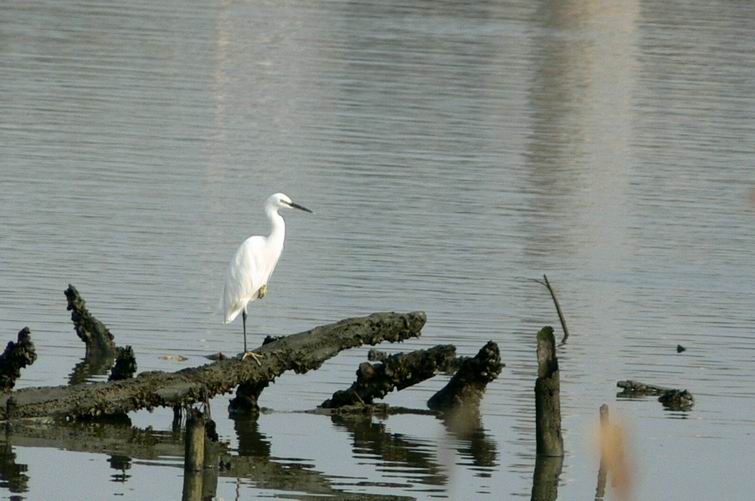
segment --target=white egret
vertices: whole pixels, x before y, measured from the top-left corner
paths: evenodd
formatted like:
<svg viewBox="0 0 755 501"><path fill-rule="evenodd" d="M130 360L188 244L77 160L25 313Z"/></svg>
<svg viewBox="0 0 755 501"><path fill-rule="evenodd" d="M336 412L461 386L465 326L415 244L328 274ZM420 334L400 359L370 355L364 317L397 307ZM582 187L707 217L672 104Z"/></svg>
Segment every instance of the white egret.
<svg viewBox="0 0 755 501"><path fill-rule="evenodd" d="M229 264L226 276L222 301L224 323L231 323L241 312L243 325L244 343L244 358L251 356L256 359L257 355L247 351L246 330L247 304L263 297L267 294L267 284L283 250L285 235L285 223L283 217L277 212L282 208L293 208L312 213L312 211L292 201L290 197L282 193L276 193L267 198L264 208L272 227L270 236L251 236L241 244Z"/></svg>

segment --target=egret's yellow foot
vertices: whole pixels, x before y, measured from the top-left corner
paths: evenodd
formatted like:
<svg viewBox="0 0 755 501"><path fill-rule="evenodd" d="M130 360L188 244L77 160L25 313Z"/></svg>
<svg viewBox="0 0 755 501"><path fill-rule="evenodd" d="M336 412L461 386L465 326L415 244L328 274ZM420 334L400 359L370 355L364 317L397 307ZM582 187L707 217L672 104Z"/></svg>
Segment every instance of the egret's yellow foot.
<svg viewBox="0 0 755 501"><path fill-rule="evenodd" d="M257 294L258 299L260 299L264 298L267 294L268 288L266 284L264 284L258 289Z"/></svg>
<svg viewBox="0 0 755 501"><path fill-rule="evenodd" d="M251 358L259 365L261 365L260 360L262 359L263 355L259 353L248 351L250 352L245 352L242 357L242 360L246 360L247 358Z"/></svg>

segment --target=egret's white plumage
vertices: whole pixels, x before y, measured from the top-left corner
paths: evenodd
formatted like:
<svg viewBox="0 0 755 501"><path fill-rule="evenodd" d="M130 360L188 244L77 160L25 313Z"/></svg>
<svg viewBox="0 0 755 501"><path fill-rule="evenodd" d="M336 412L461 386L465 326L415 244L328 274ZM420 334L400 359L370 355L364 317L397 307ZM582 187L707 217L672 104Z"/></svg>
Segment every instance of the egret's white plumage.
<svg viewBox="0 0 755 501"><path fill-rule="evenodd" d="M310 210L293 202L288 196L282 193L277 193L270 196L265 203L265 212L269 219L272 227L270 235L266 236L252 236L246 239L239 247L229 264L226 276L222 304L224 323L230 323L242 312L244 317L244 350L246 353L246 332L245 325L247 304L265 295L268 281L280 257L283 248L285 237L285 223L282 216L277 212L282 208L295 208L309 212Z"/></svg>

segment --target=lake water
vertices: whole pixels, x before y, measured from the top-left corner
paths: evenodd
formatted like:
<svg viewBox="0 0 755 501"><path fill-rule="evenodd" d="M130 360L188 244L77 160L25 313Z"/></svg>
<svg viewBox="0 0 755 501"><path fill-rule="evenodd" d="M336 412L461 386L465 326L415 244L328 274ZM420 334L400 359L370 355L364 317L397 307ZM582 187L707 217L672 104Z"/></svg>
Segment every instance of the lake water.
<svg viewBox="0 0 755 501"><path fill-rule="evenodd" d="M205 354L242 350L241 324L222 325L215 311L227 262L243 238L268 231L261 204L270 193L284 191L316 214L289 213L287 245L265 299L250 308L251 339L299 332L319 324L378 311L425 310L429 318L421 338L383 350L394 352L453 342L460 354L473 355L489 339L498 342L506 368L488 388L482 407L482 427L472 437L456 435L431 415L350 420L302 414L349 384L368 349L346 351L314 373L284 376L264 392L260 403L271 410L255 422L231 421L225 410L230 394L211 401L221 440L258 465L243 474L220 474L217 499L283 498L516 499L530 497L535 463L534 410L535 334L541 326L559 324L548 291L533 281L546 273L559 295L572 336L560 353L565 455L558 499L593 499L598 468L593 434L602 402L624 420L634 500L752 499L755 436L755 9L749 1L380 1L144 1L40 0L3 2L0 12L0 330L7 341L28 324L40 358L23 372L18 387L65 384L84 351L71 326L63 291L72 282L122 345L133 345L140 370L173 370L206 363ZM183 484L181 448L170 431L172 413L163 409L131 415L137 433L168 445L116 453L87 445L89 439L38 439L19 433L5 435L0 463L0 494L20 499L177 499ZM690 390L697 400L690 412L667 412L655 399L617 400L615 382L623 378ZM386 398L388 403L419 408L448 378L440 377ZM160 357L181 354L183 362Z"/></svg>

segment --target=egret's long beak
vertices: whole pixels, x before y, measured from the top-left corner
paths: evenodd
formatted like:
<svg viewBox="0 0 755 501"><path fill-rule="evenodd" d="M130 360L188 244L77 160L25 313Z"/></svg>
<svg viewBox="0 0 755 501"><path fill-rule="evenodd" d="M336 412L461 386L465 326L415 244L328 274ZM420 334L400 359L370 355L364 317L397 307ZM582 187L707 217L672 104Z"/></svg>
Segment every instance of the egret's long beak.
<svg viewBox="0 0 755 501"><path fill-rule="evenodd" d="M293 202L289 203L291 204L288 204L290 207L298 209L309 213L314 213L311 210L303 206Z"/></svg>

